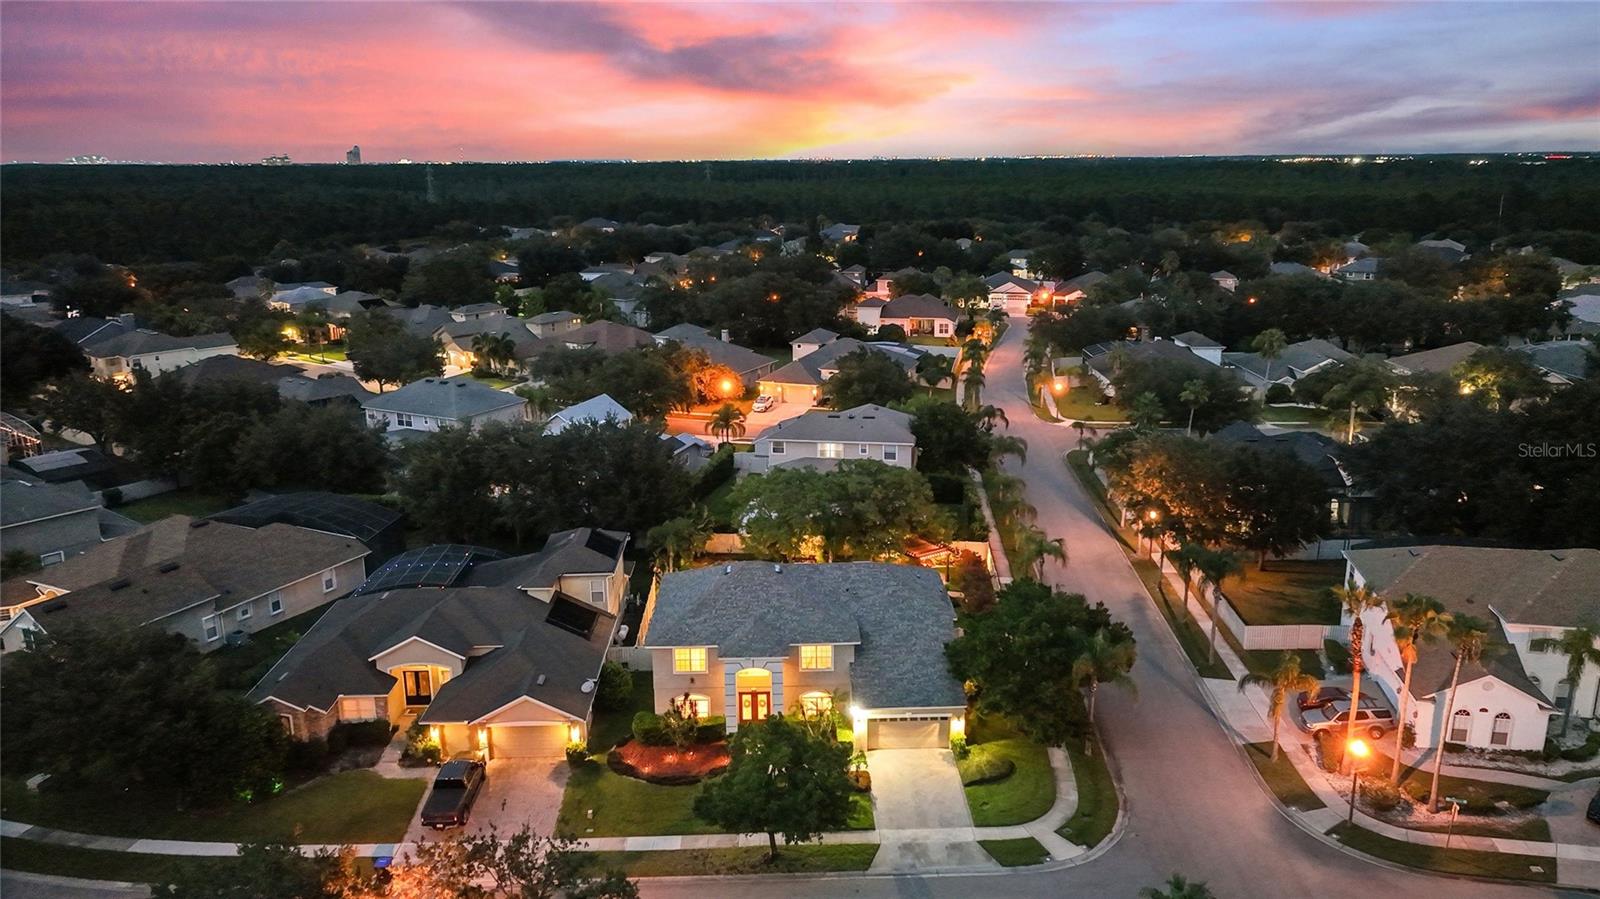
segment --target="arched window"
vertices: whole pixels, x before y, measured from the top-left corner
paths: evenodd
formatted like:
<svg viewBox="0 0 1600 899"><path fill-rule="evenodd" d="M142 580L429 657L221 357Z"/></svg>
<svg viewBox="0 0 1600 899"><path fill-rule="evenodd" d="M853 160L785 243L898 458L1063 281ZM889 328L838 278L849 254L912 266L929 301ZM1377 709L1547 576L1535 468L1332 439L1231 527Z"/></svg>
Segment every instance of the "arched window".
<svg viewBox="0 0 1600 899"><path fill-rule="evenodd" d="M1508 712L1499 712L1493 720L1491 739L1491 745L1498 746L1508 745L1512 727L1512 719Z"/></svg>
<svg viewBox="0 0 1600 899"><path fill-rule="evenodd" d="M1448 742L1465 743L1470 732L1472 720L1472 713L1465 708L1455 711L1448 736Z"/></svg>
<svg viewBox="0 0 1600 899"><path fill-rule="evenodd" d="M814 691L802 694L799 699L799 703L805 714L810 715L817 715L832 709L832 699L830 694L826 692Z"/></svg>
<svg viewBox="0 0 1600 899"><path fill-rule="evenodd" d="M687 706L693 709L696 718L705 718L710 716L710 701L708 696L697 694L687 694L686 701ZM680 697L674 702L685 703L685 697Z"/></svg>

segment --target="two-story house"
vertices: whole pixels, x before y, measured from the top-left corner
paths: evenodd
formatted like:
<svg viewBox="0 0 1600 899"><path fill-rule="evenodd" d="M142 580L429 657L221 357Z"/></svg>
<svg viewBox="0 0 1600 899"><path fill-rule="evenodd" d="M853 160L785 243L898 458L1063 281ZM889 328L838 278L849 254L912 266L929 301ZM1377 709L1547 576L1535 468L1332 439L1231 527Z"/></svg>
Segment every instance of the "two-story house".
<svg viewBox="0 0 1600 899"><path fill-rule="evenodd" d="M586 740L595 687L623 605L629 573L623 556L628 534L583 528L552 535L541 552L496 560L497 553L456 546L422 547L391 559L351 596L321 618L248 694L276 711L288 732L299 740L322 735L340 721L386 720L401 726L418 719L448 755L470 751L486 759L559 757L569 743Z"/></svg>
<svg viewBox="0 0 1600 899"><path fill-rule="evenodd" d="M731 396L742 394L745 388L756 385L761 377L777 367L774 359L732 342L726 330L722 331L720 337L712 335L708 330L689 323L680 323L655 334L656 343L663 345L675 342L686 348L703 352L713 364L725 367L738 374L741 383L727 385L726 393Z"/></svg>
<svg viewBox="0 0 1600 899"><path fill-rule="evenodd" d="M389 393L376 395L362 403L368 423L392 431L403 430L436 431L446 427L475 427L490 421L516 422L527 419L527 402L514 394L497 390L468 378L423 378Z"/></svg>
<svg viewBox="0 0 1600 899"><path fill-rule="evenodd" d="M822 396L821 385L837 373L841 360L853 353L862 351L879 353L900 365L909 379L913 377L917 362L927 352L922 348L883 342L865 342L852 338L841 338L820 328L793 341L794 360L759 378L758 387L761 394L773 397L778 403L793 402L815 405Z"/></svg>
<svg viewBox="0 0 1600 899"><path fill-rule="evenodd" d="M874 404L866 404L841 411L815 410L775 424L758 436L755 442L755 457L766 460L767 467L803 467L826 468L848 460L869 459L908 469L915 466L916 441L911 429L912 415Z"/></svg>
<svg viewBox="0 0 1600 899"><path fill-rule="evenodd" d="M236 634L249 634L325 604L349 592L363 580L369 549L354 538L285 524L271 524L258 529L175 515L91 548L60 563L4 582L5 614L25 609L46 632L81 623L108 623L129 627L155 627L191 638L203 652L218 649Z"/></svg>
<svg viewBox="0 0 1600 899"><path fill-rule="evenodd" d="M131 381L137 372L142 371L154 376L213 356L224 355L238 355L239 349L234 338L226 333L177 337L143 329L129 331L108 339L94 341L82 347L89 360L93 374L102 379L123 382Z"/></svg>
<svg viewBox="0 0 1600 899"><path fill-rule="evenodd" d="M548 337L578 329L583 324L581 315L566 310L558 310L539 314L527 319L527 327L538 338Z"/></svg>
<svg viewBox="0 0 1600 899"><path fill-rule="evenodd" d="M744 561L666 574L647 603L639 643L650 650L655 710L664 711L686 698L699 715L725 716L729 733L744 724L802 708L826 709L845 702L858 748L943 748L953 735L964 733L966 699L961 685L948 670L944 647L954 636L952 604L936 572L922 567L879 563L796 564Z"/></svg>
<svg viewBox="0 0 1600 899"><path fill-rule="evenodd" d="M1567 658L1563 653L1533 650L1533 640L1557 637L1586 622L1597 610L1596 585L1600 583L1600 550L1582 548L1545 550L1439 545L1347 549L1347 584L1367 587L1387 599L1413 594L1437 598L1451 613L1479 618L1489 626L1480 658L1462 666L1454 708L1449 708L1448 688L1454 666L1451 646L1445 641L1422 643L1413 673L1409 721L1420 747L1436 746L1441 732L1448 743L1495 750L1531 750L1543 747L1551 719L1570 705L1574 718L1595 718L1600 712L1600 666L1586 665L1576 683L1566 680ZM1398 702L1403 668L1384 605L1365 614L1366 644L1360 648L1369 674L1391 702Z"/></svg>

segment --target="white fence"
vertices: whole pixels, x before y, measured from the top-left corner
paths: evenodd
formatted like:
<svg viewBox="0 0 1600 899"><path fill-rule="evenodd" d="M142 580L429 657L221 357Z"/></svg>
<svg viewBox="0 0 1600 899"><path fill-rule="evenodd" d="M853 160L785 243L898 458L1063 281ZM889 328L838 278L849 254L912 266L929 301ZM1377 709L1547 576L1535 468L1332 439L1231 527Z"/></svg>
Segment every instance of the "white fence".
<svg viewBox="0 0 1600 899"><path fill-rule="evenodd" d="M1347 640L1348 627L1337 624L1248 625L1224 595L1208 587L1196 587L1190 591L1190 602L1204 601L1202 608L1208 605L1217 612L1218 621L1245 650L1321 649L1325 639ZM1162 564L1162 571L1181 583L1182 577L1168 560Z"/></svg>
<svg viewBox="0 0 1600 899"><path fill-rule="evenodd" d="M607 651L607 659L620 663L632 670L639 671L652 671L652 656L648 648L639 646L610 646Z"/></svg>

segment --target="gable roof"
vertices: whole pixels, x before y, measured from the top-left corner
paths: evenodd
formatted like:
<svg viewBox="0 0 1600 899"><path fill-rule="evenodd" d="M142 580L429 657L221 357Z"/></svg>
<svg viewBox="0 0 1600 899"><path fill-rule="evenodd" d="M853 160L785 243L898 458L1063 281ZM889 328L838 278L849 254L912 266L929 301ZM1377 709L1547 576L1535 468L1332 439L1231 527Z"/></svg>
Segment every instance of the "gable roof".
<svg viewBox="0 0 1600 899"><path fill-rule="evenodd" d="M381 306L377 310L396 319L410 334L432 338L442 326L454 321L447 309L433 305L425 304L414 308Z"/></svg>
<svg viewBox="0 0 1600 899"><path fill-rule="evenodd" d="M42 520L99 509L101 504L81 482L51 484L7 468L0 482L0 527L8 528Z"/></svg>
<svg viewBox="0 0 1600 899"><path fill-rule="evenodd" d="M1472 341L1463 341L1451 345L1394 357L1385 360L1388 366L1398 371L1415 374L1422 373L1447 373L1484 346Z"/></svg>
<svg viewBox="0 0 1600 899"><path fill-rule="evenodd" d="M1314 338L1287 345L1281 352L1279 358L1270 362L1256 352L1233 352L1224 354L1225 363L1254 375L1256 380L1264 380L1271 373L1276 381L1294 378L1297 371L1303 374L1319 366L1330 362L1341 363L1352 361L1357 357L1326 340L1319 338Z"/></svg>
<svg viewBox="0 0 1600 899"><path fill-rule="evenodd" d="M912 415L875 404L864 404L859 406L841 411L813 410L775 424L762 433L760 440L779 440L878 443L914 445L916 441L911 429Z"/></svg>
<svg viewBox="0 0 1600 899"><path fill-rule="evenodd" d="M1296 262L1272 262L1269 267L1270 274L1279 275L1307 275L1320 276L1319 272L1312 268Z"/></svg>
<svg viewBox="0 0 1600 899"><path fill-rule="evenodd" d="M575 329L542 338L534 345L533 354L572 348L593 348L609 354L653 345L655 341L650 333L639 328L607 320L599 320L582 325Z"/></svg>
<svg viewBox="0 0 1600 899"><path fill-rule="evenodd" d="M1196 370L1212 370L1218 367L1188 348L1180 346L1172 341L1159 339L1148 341L1115 341L1092 345L1083 349L1083 357L1091 368L1110 378L1114 373L1113 353L1118 346L1125 348L1129 360L1170 362L1190 367Z"/></svg>
<svg viewBox="0 0 1600 899"><path fill-rule="evenodd" d="M1264 451L1289 453L1313 469L1327 488L1333 491L1342 491L1351 483L1340 463L1341 447L1337 442L1323 434L1307 431L1285 431L1269 434L1254 424L1240 421L1232 423L1210 434L1207 439L1220 442L1246 446Z"/></svg>
<svg viewBox="0 0 1600 899"><path fill-rule="evenodd" d="M791 344L801 343L806 344L826 344L838 339L839 335L825 328L817 327L791 340Z"/></svg>
<svg viewBox="0 0 1600 899"><path fill-rule="evenodd" d="M255 384L274 385L281 379L289 377L299 377L303 374L302 369L293 365L272 363L233 355L220 355L209 357L167 372L159 377L176 379L189 388L198 384L229 380Z"/></svg>
<svg viewBox="0 0 1600 899"><path fill-rule="evenodd" d="M1174 335L1172 341L1181 343L1185 346L1191 348L1203 348L1220 349L1224 345L1199 332L1190 330Z"/></svg>
<svg viewBox="0 0 1600 899"><path fill-rule="evenodd" d="M890 300L882 309L879 319L910 319L914 318L941 319L953 322L958 320L959 314L941 298L926 294L905 294Z"/></svg>
<svg viewBox="0 0 1600 899"><path fill-rule="evenodd" d="M824 382L823 371L836 370L838 360L856 351L865 350L887 356L909 372L924 352L888 343L868 343L852 338L838 338L762 377L763 382L790 384L818 385Z"/></svg>
<svg viewBox="0 0 1600 899"><path fill-rule="evenodd" d="M944 645L954 637L953 606L936 572L921 567L868 562L776 565L768 562L741 561L725 565L671 573L664 576L646 622L643 643L651 647L715 646L720 657L786 658L798 643L856 644L850 675L852 699L868 708L952 707L965 705L965 695L945 662Z"/></svg>
<svg viewBox="0 0 1600 899"><path fill-rule="evenodd" d="M406 413L431 417L452 421L465 421L476 416L513 406L523 405L525 401L518 396L491 388L470 379L423 378L389 393L376 395L362 403L363 408L376 411Z"/></svg>
<svg viewBox="0 0 1600 899"><path fill-rule="evenodd" d="M224 333L177 337L149 330L132 330L104 340L93 340L82 348L88 356L102 358L129 357L141 355L190 349L207 349L229 347L236 347L236 341L230 334Z"/></svg>
<svg viewBox="0 0 1600 899"><path fill-rule="evenodd" d="M742 375L771 367L775 363L771 358L729 341L721 340L705 329L688 323L680 323L655 334L657 341L674 341L688 348L703 351L713 363L724 366Z"/></svg>
<svg viewBox="0 0 1600 899"><path fill-rule="evenodd" d="M984 278L985 285L992 291L1000 290L1011 287L1032 293L1038 290L1040 286L1037 282L1016 276L1008 272L998 272Z"/></svg>
<svg viewBox="0 0 1600 899"><path fill-rule="evenodd" d="M528 321L537 325L555 324L576 319L581 321L581 317L578 313L562 310L556 310L543 313L531 317Z"/></svg>
<svg viewBox="0 0 1600 899"><path fill-rule="evenodd" d="M603 393L557 411L551 415L551 422L559 420L567 425L581 423L600 423L612 421L618 424L624 424L632 420L632 414L607 394Z"/></svg>
<svg viewBox="0 0 1600 899"><path fill-rule="evenodd" d="M1586 340L1574 341L1556 341L1525 345L1517 349L1530 356L1535 366L1548 373L1552 373L1571 380L1586 380L1598 364L1594 344Z"/></svg>
<svg viewBox="0 0 1600 899"><path fill-rule="evenodd" d="M49 324L51 328L77 345L82 346L116 337L133 330L132 326L123 321L83 316L53 322Z"/></svg>
<svg viewBox="0 0 1600 899"><path fill-rule="evenodd" d="M551 534L542 549L535 553L494 561L479 563L467 575L464 581L466 585L545 589L554 587L562 576L577 574L609 574L615 570L630 537L628 532L582 527Z"/></svg>
<svg viewBox="0 0 1600 899"><path fill-rule="evenodd" d="M280 398L307 403L317 403L348 396L359 404L376 396L352 376L340 374L323 374L313 378L300 375L283 377L276 382Z"/></svg>
<svg viewBox="0 0 1600 899"><path fill-rule="evenodd" d="M1511 623L1571 628L1596 613L1596 585L1600 583L1600 549L1584 548L1546 550L1444 545L1349 549L1344 554L1360 573L1370 589L1385 595L1423 594L1435 597L1452 609L1485 618L1491 608Z"/></svg>
<svg viewBox="0 0 1600 899"><path fill-rule="evenodd" d="M1106 273L1098 270L1092 270L1069 279L1057 288L1057 293L1069 294L1077 290L1085 291L1109 277Z"/></svg>

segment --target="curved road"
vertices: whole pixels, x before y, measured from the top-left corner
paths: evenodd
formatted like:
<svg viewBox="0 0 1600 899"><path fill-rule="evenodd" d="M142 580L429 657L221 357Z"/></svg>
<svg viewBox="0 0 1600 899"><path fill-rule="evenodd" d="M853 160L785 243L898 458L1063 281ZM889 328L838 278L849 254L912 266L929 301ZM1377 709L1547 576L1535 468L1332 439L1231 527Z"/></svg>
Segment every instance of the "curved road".
<svg viewBox="0 0 1600 899"><path fill-rule="evenodd" d="M1478 883L1395 870L1354 858L1310 836L1282 816L1210 711L1189 663L1119 547L1060 458L1076 444L1076 431L1037 420L1028 405L1021 361L1026 329L1020 322L1009 328L990 358L984 400L1005 409L1012 433L1028 441L1027 463L1008 462L1007 468L1026 480L1028 500L1038 508L1038 525L1052 536L1066 537L1069 564L1048 563L1047 581L1106 604L1117 619L1127 622L1139 642L1138 660L1133 673L1138 695L1110 687L1098 700L1097 715L1102 737L1126 798L1126 831L1106 855L1063 871L950 876L775 878L729 881L642 881L642 893L654 897L702 897L709 894L749 897L830 896L895 897L1133 897L1176 872L1207 882L1221 899L1359 896L1426 897L1437 892L1476 899L1526 899L1571 894L1549 889Z"/></svg>

